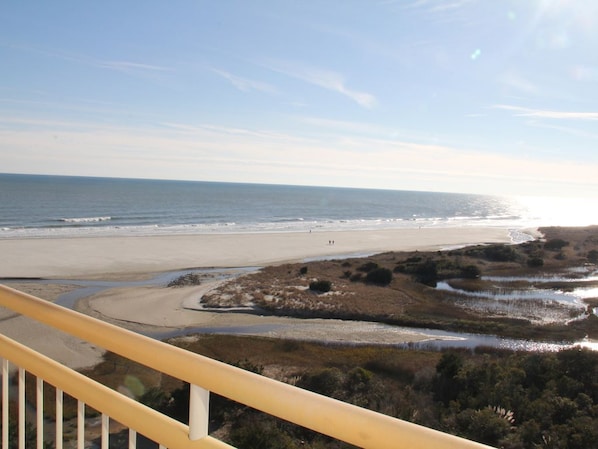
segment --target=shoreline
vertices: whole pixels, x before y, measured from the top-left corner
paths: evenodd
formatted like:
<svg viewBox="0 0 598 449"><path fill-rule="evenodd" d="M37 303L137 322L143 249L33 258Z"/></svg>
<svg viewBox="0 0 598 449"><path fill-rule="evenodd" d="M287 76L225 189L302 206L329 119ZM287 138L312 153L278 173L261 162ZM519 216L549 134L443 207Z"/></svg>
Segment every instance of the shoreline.
<svg viewBox="0 0 598 449"><path fill-rule="evenodd" d="M293 233L211 234L99 237L47 238L25 239L0 239L0 252L4 256L0 261L0 278L74 278L105 276L130 276L192 268L209 267L232 267L263 266L323 257L344 257L355 254L418 250L427 251L480 243L512 243L511 232L508 228L490 227L468 227L464 228L409 228L366 231L321 231ZM535 231L528 229L527 234L533 236Z"/></svg>
<svg viewBox="0 0 598 449"><path fill-rule="evenodd" d="M482 243L511 243L509 228L424 228L392 230L261 234L233 234L126 237L63 238L16 240L0 240L0 251L4 256L0 261L0 278L14 279L9 283L24 291L34 289L33 295L54 301L59 295L57 287L44 284L44 279L64 279L66 285L69 279L131 280L162 272L207 267L221 268L276 265L287 262L321 258L332 258L356 254L419 250L426 251ZM240 313L216 313L189 308L190 302L198 302L203 292L215 285L218 280L194 287L166 288L161 286L112 288L79 300L75 306L76 310L133 330L169 330L197 327L257 326L266 325L286 327L286 331L274 330L261 335L281 338L305 335L305 320L301 318L302 327L296 325L297 319L282 317L269 317ZM78 369L98 364L105 351L22 317L0 319L0 331L72 368ZM347 341L343 324L314 320L308 331L310 335L338 341ZM430 337L419 332L397 332L379 337L393 343L417 341ZM365 328L361 337L352 335L372 344L377 333ZM40 280L29 284L18 284L18 278Z"/></svg>

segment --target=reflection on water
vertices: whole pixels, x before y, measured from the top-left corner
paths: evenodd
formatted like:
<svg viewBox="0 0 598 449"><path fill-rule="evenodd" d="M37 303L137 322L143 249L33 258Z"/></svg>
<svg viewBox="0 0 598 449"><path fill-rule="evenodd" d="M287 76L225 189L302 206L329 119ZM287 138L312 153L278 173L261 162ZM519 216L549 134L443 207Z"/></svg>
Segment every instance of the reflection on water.
<svg viewBox="0 0 598 449"><path fill-rule="evenodd" d="M549 226L553 225L564 226L585 226L592 225L598 222L598 201L596 198L544 197L518 197L514 199L514 207L519 209L519 214L527 220L529 226Z"/></svg>
<svg viewBox="0 0 598 449"><path fill-rule="evenodd" d="M467 290L454 287L448 282L443 281L438 283L437 290L444 292L453 303L465 309L492 316L516 318L529 320L534 323L567 323L573 320L585 318L589 312L585 300L592 298L598 298L598 273L594 268L580 267L560 274L537 277L511 276L500 277L496 276L485 276L480 279L490 286L486 289L480 290ZM595 309L590 312L595 313Z"/></svg>

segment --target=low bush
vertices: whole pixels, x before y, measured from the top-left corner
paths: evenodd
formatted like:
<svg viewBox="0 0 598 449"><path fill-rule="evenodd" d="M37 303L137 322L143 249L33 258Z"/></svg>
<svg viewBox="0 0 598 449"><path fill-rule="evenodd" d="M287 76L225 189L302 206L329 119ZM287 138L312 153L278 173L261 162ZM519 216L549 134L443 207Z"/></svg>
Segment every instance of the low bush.
<svg viewBox="0 0 598 449"><path fill-rule="evenodd" d="M332 283L330 281L326 280L315 280L317 281L312 281L309 285L309 289L316 292L320 293L324 293L330 291L332 287Z"/></svg>
<svg viewBox="0 0 598 449"><path fill-rule="evenodd" d="M542 258L538 257L532 257L528 259L527 264L530 267L541 267L544 265L544 261Z"/></svg>
<svg viewBox="0 0 598 449"><path fill-rule="evenodd" d="M368 272L366 276L366 282L374 284L383 285L387 285L391 283L392 279L392 273L390 269L384 268L377 268L372 271Z"/></svg>
<svg viewBox="0 0 598 449"><path fill-rule="evenodd" d="M481 271L478 266L472 264L461 268L461 275L463 278L472 279L476 279L480 277L481 275Z"/></svg>
<svg viewBox="0 0 598 449"><path fill-rule="evenodd" d="M201 284L201 275L194 273L188 273L177 278L171 281L167 285L167 287L181 287L199 285Z"/></svg>
<svg viewBox="0 0 598 449"><path fill-rule="evenodd" d="M415 270L415 276L417 281L425 285L435 287L438 280L438 273L437 264L433 259L429 259L417 266Z"/></svg>
<svg viewBox="0 0 598 449"><path fill-rule="evenodd" d="M364 264L357 268L357 270L363 272L368 273L378 268L379 267L377 263L373 262L368 262Z"/></svg>
<svg viewBox="0 0 598 449"><path fill-rule="evenodd" d="M350 276L350 281L353 282L357 282L361 281L363 277L362 274L363 273L356 273Z"/></svg>
<svg viewBox="0 0 598 449"><path fill-rule="evenodd" d="M570 243L562 239L555 238L555 239L548 240L544 245L544 248L551 251L559 251Z"/></svg>

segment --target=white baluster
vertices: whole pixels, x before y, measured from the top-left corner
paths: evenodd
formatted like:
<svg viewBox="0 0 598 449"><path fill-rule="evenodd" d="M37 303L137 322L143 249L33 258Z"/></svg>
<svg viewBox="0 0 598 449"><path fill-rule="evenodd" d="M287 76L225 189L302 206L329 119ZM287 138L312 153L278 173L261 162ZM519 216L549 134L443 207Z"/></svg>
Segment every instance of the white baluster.
<svg viewBox="0 0 598 449"><path fill-rule="evenodd" d="M43 379L38 377L36 380L36 417L37 439L37 449L43 449L44 434L43 417L43 406L44 402L43 397Z"/></svg>
<svg viewBox="0 0 598 449"><path fill-rule="evenodd" d="M129 429L129 449L136 449L137 432L135 430L131 429Z"/></svg>
<svg viewBox="0 0 598 449"><path fill-rule="evenodd" d="M18 445L19 449L25 449L25 370L19 367L18 372Z"/></svg>
<svg viewBox="0 0 598 449"><path fill-rule="evenodd" d="M64 395L61 389L56 388L56 413L55 420L56 428L55 449L63 449L63 405Z"/></svg>
<svg viewBox="0 0 598 449"><path fill-rule="evenodd" d="M209 391L202 388L196 385L190 385L190 402L189 425L189 439L193 441L206 437L208 433L209 403Z"/></svg>
<svg viewBox="0 0 598 449"><path fill-rule="evenodd" d="M77 419L77 449L84 449L85 437L85 404L82 400L78 400Z"/></svg>
<svg viewBox="0 0 598 449"><path fill-rule="evenodd" d="M102 414L101 439L101 449L109 449L109 416L105 414Z"/></svg>
<svg viewBox="0 0 598 449"><path fill-rule="evenodd" d="M9 431L9 365L9 361L6 359L2 359L2 449L8 449L9 445L9 439L8 441Z"/></svg>

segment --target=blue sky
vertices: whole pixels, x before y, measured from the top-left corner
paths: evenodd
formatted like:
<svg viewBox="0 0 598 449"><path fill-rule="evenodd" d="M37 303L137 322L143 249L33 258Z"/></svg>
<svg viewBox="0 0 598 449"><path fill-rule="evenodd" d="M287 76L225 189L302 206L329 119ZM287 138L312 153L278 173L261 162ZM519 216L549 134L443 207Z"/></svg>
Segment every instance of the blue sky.
<svg viewBox="0 0 598 449"><path fill-rule="evenodd" d="M224 1L65 2L3 1L0 5L0 172L203 180L505 194L598 195L598 3L594 0L544 0Z"/></svg>

